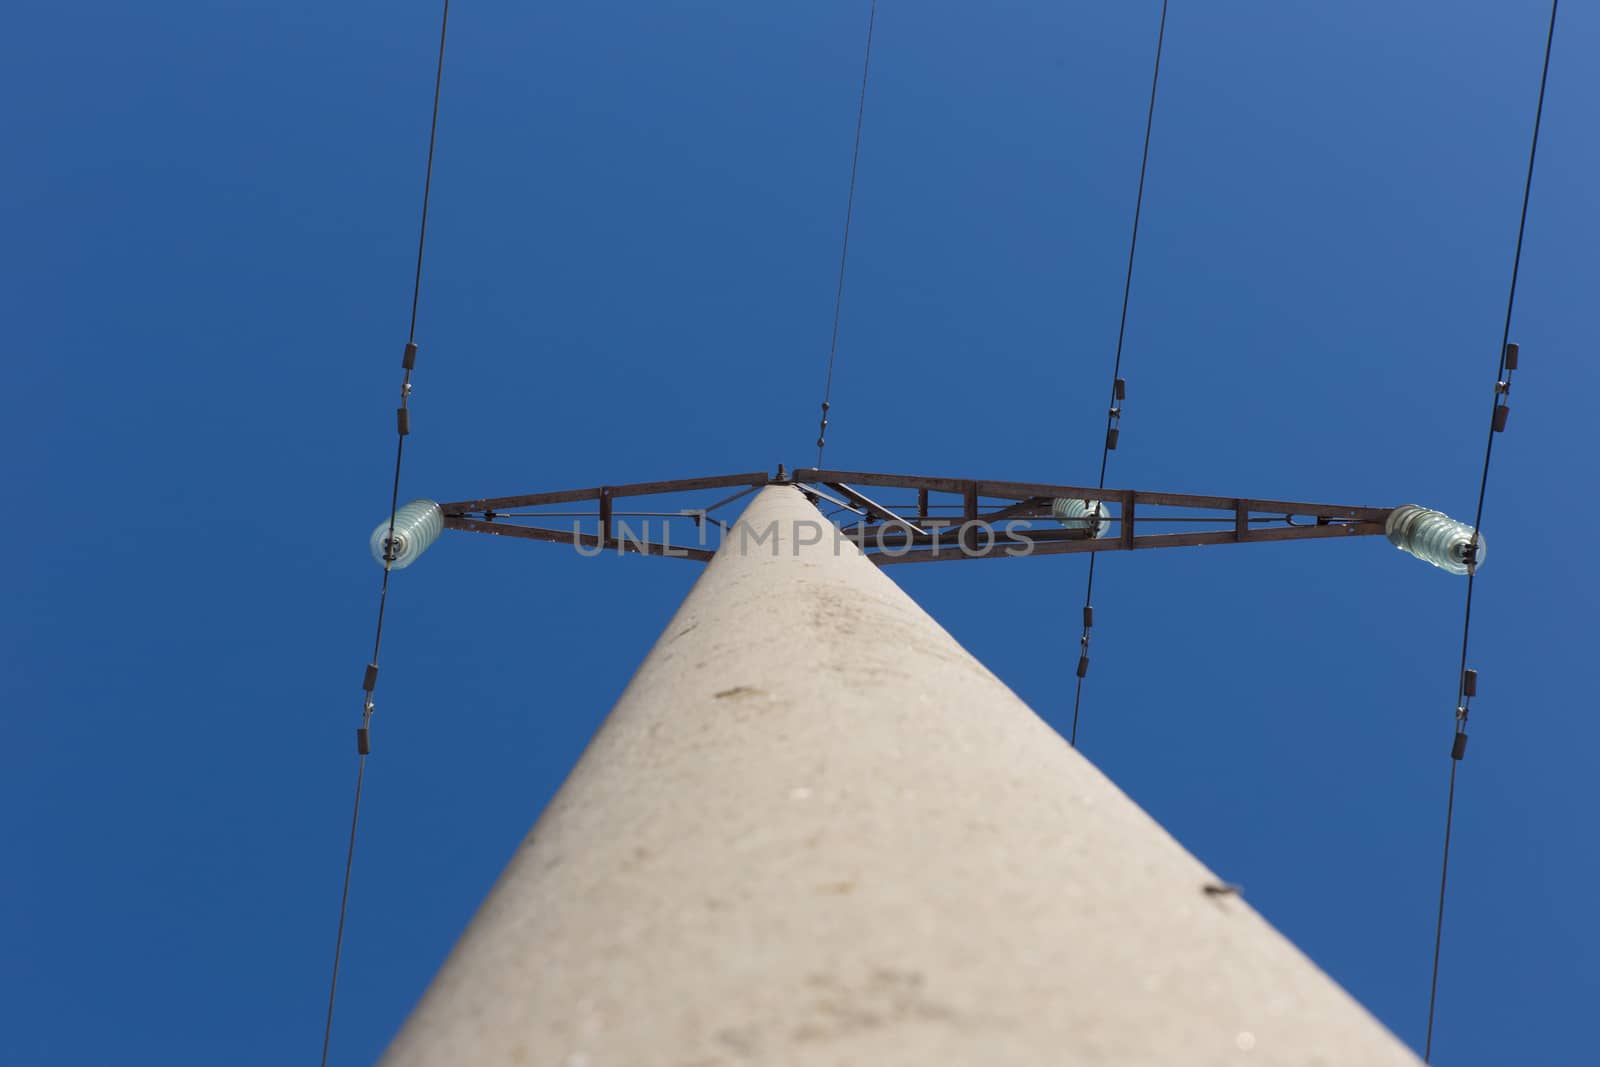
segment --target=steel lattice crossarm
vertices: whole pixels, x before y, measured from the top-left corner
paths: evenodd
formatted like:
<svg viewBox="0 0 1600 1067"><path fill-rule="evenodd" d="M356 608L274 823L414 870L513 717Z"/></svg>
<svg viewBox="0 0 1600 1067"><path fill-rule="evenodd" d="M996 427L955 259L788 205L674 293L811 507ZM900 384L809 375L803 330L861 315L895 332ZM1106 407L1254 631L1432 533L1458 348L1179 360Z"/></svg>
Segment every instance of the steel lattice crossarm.
<svg viewBox="0 0 1600 1067"><path fill-rule="evenodd" d="M610 551L706 561L730 538L738 538L747 550L777 545L769 533L717 514L764 485L795 485L832 521L794 536L853 543L879 564L1332 538L1385 534L1398 547L1454 573L1467 573L1484 559L1484 543L1468 526L1420 506L1378 507L1023 482L918 476L805 468L787 474L781 465L777 473L755 472L445 502L417 500L401 509L390 540L388 522L372 533L374 558L404 568L446 528L569 545L586 557Z"/></svg>

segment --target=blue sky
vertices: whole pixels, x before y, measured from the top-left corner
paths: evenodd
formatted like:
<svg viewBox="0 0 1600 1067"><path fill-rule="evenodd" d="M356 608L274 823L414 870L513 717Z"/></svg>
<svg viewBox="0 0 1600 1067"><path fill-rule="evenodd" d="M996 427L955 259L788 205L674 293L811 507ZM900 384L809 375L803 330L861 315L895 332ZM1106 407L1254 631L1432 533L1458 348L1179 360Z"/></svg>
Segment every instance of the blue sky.
<svg viewBox="0 0 1600 1067"><path fill-rule="evenodd" d="M0 433L11 457L0 750L2 1061L14 1065L307 1063L319 1048L355 757L352 742L379 578L364 540L387 505L399 355L405 337L439 9L430 3L177 2L161 5L17 4L3 42L7 365ZM495 0L453 10L403 495L446 499L808 464L827 349L867 4L527 5ZM1381 505L1417 502L1469 517L1476 493L1548 9L1543 3L1173 4L1123 365L1130 389L1110 486ZM879 13L835 382L829 463L884 471L1067 482L1092 480L1101 437L1159 4L885 3ZM1109 555L1097 570L1095 656L1080 735L1085 753L1408 1043L1423 1042L1464 583L1370 539ZM1600 519L1593 483L1596 100L1600 15L1573 4L1560 15L1513 331L1523 359L1490 484L1471 662L1483 675L1460 786L1434 1060L1442 1065L1590 1062L1596 957L1592 668L1597 569L1583 539ZM393 584L332 1060L374 1060L694 579L696 567L451 534ZM1057 558L892 570L920 602L1055 726L1067 723L1085 559Z"/></svg>

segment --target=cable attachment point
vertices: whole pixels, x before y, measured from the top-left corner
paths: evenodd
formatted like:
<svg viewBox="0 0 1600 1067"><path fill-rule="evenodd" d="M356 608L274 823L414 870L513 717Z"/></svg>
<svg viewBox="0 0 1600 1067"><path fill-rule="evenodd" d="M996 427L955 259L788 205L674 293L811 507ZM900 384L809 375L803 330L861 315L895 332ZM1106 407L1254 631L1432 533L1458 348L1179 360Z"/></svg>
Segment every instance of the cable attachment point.
<svg viewBox="0 0 1600 1067"><path fill-rule="evenodd" d="M1440 512L1415 505L1402 505L1392 511L1386 521L1386 536L1396 547L1453 574L1464 575L1473 573L1486 557L1485 537L1471 526L1452 519Z"/></svg>
<svg viewBox="0 0 1600 1067"><path fill-rule="evenodd" d="M1110 518L1099 501L1070 498L1057 498L1051 501L1051 515L1064 528L1085 531L1089 537L1102 537L1108 534L1110 526Z"/></svg>
<svg viewBox="0 0 1600 1067"><path fill-rule="evenodd" d="M1494 432L1504 432L1509 415L1509 405L1506 399L1511 389L1512 372L1517 368L1519 359L1519 346L1515 343L1507 343L1503 351L1502 365L1504 377L1496 382L1496 405L1494 409L1492 427Z"/></svg>
<svg viewBox="0 0 1600 1067"><path fill-rule="evenodd" d="M358 754L364 756L370 753L370 722L375 708L369 691L363 705L362 722L357 732L357 740ZM375 668L369 668L369 673L375 673Z"/></svg>
<svg viewBox="0 0 1600 1067"><path fill-rule="evenodd" d="M375 527L369 539L370 551L375 561L396 570L407 567L438 538L444 527L444 516L438 505L431 501L420 499L411 502L395 510L390 518L382 521Z"/></svg>
<svg viewBox="0 0 1600 1067"><path fill-rule="evenodd" d="M1125 380L1119 377L1114 380L1113 403L1108 412L1108 426L1105 445L1107 451L1116 449L1120 433L1118 424L1122 413L1121 402L1126 396Z"/></svg>

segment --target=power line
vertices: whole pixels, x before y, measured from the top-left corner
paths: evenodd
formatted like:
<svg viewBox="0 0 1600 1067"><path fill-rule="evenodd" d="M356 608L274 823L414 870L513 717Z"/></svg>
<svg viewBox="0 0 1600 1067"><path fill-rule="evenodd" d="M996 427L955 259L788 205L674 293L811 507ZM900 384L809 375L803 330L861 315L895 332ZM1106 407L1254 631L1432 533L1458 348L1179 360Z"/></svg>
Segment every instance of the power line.
<svg viewBox="0 0 1600 1067"><path fill-rule="evenodd" d="M1160 19L1141 161L1122 301L1104 441L1097 488L1104 489L1109 453L1118 443L1121 405L1127 388L1120 372L1144 189L1148 160L1168 4L1163 0ZM1076 747L1082 693L1089 662L1088 649L1093 620L1092 597L1097 553L1092 553L1089 561L1072 721L1069 743Z"/></svg>
<svg viewBox="0 0 1600 1067"><path fill-rule="evenodd" d="M349 891L366 758L366 752L358 754L358 769L341 899L335 950L321 1061L325 1067L330 1043L341 950L346 917Z"/></svg>
<svg viewBox="0 0 1600 1067"><path fill-rule="evenodd" d="M1479 538L1495 435L1505 429L1509 410L1510 377L1518 362L1518 349L1509 340L1536 155L1559 0L1552 2L1520 215L1498 362L1492 411L1473 526L1464 609L1456 717L1451 752L1452 759L1447 799L1447 809L1424 1055L1425 1063L1431 1057L1445 901L1457 771L1466 749L1466 728L1471 696L1475 694L1477 675L1467 667L1470 635L1471 611Z"/></svg>
<svg viewBox="0 0 1600 1067"><path fill-rule="evenodd" d="M393 560L393 545L405 439L410 433L409 398L417 351L415 340L436 139L450 1L444 0L434 88L409 328L402 361L403 376L397 413L397 445L394 460L389 523L384 552L384 567L377 609L373 653L364 673L361 727L357 731L358 766L339 913L321 1059L321 1064L326 1067L333 1023L338 979L366 763L370 748L370 723L374 709L373 698L378 673L383 626Z"/></svg>
<svg viewBox="0 0 1600 1067"><path fill-rule="evenodd" d="M829 421L828 414L831 407L831 389L836 353L844 281L862 130L877 0L872 0L870 10L851 169L846 209L827 372L819 425L817 466L822 468L826 434Z"/></svg>

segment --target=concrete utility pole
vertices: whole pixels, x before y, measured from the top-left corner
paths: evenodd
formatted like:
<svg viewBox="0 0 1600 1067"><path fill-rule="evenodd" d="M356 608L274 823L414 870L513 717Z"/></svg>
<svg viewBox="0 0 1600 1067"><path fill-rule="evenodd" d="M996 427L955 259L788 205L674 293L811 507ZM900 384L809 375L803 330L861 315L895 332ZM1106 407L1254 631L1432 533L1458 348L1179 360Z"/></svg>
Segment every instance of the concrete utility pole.
<svg viewBox="0 0 1600 1067"><path fill-rule="evenodd" d="M387 1066L525 1064L541 1067L1008 1067L1012 1065L1417 1064L1408 1050L1198 862L983 667L830 524L792 486L763 488L740 522L756 533L776 524L777 542L728 536L559 793L507 868L382 1061Z"/></svg>

